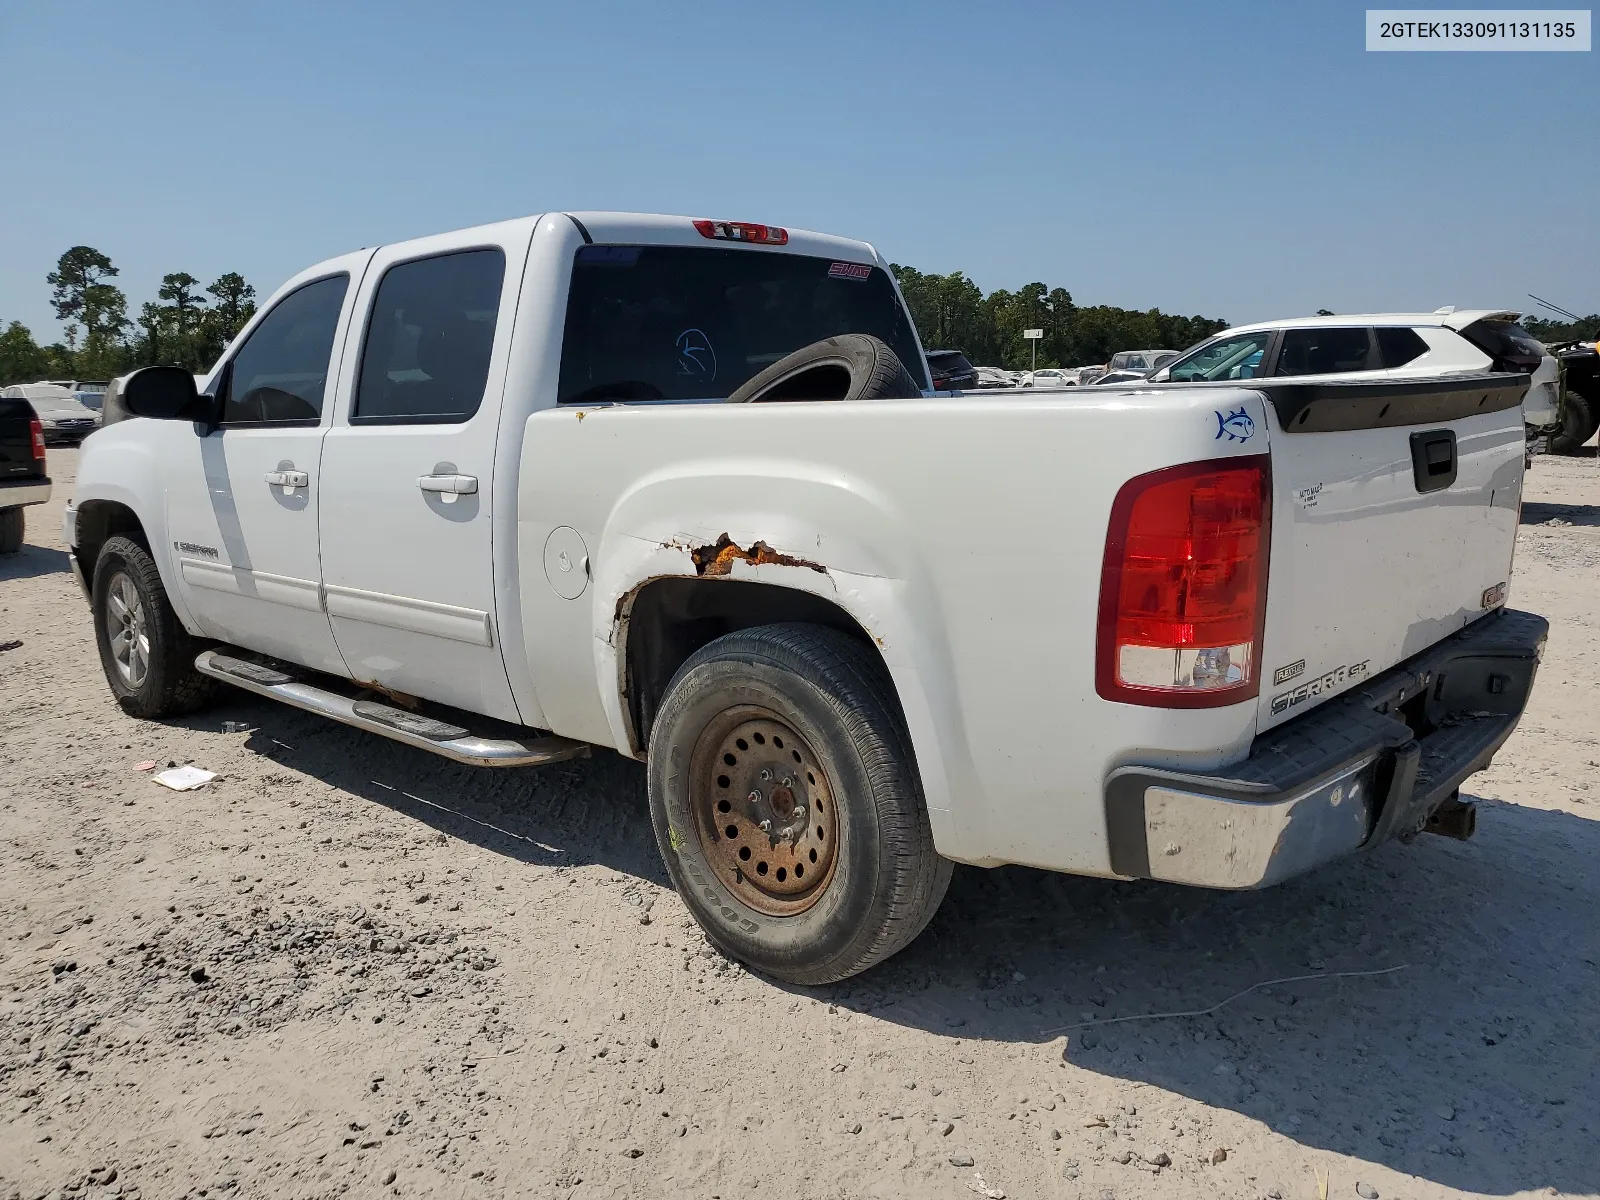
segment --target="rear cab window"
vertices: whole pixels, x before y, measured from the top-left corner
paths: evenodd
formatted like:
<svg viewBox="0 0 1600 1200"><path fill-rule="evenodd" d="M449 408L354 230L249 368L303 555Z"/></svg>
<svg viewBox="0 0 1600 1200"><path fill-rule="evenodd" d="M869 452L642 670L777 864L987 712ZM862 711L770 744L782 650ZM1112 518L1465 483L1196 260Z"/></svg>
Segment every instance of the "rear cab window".
<svg viewBox="0 0 1600 1200"><path fill-rule="evenodd" d="M814 342L842 333L872 334L887 343L921 387L929 386L915 337L890 278L881 267L803 255L717 247L586 245L576 251L565 322L558 399L563 404L639 401L723 399L772 363Z"/></svg>

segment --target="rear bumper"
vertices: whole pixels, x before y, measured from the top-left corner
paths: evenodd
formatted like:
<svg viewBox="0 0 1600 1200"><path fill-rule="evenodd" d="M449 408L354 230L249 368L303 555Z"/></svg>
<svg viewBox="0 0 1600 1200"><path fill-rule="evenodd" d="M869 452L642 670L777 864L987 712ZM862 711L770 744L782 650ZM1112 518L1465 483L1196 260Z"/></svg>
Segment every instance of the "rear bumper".
<svg viewBox="0 0 1600 1200"><path fill-rule="evenodd" d="M1205 776L1131 765L1113 771L1106 784L1105 807L1112 868L1117 874L1222 889L1251 889L1280 882L1361 848L1414 834L1467 777L1484 768L1514 730L1527 703L1549 626L1534 614L1501 609L1354 690L1257 738L1247 760Z"/></svg>
<svg viewBox="0 0 1600 1200"><path fill-rule="evenodd" d="M25 480L0 482L0 508L8 508L40 504L49 501L52 491L52 484L49 478L31 477Z"/></svg>

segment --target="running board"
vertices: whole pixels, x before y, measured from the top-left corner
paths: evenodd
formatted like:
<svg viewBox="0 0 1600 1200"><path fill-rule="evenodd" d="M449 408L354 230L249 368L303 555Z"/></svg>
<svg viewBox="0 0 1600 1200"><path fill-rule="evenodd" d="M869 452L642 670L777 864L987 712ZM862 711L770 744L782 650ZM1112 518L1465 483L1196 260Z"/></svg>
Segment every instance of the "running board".
<svg viewBox="0 0 1600 1200"><path fill-rule="evenodd" d="M271 667L235 658L211 649L197 656L194 667L202 674L255 693L469 765L493 767L537 766L590 756L589 744L555 736L525 739L492 739L474 735L467 729L373 701L355 700L329 690L309 685Z"/></svg>

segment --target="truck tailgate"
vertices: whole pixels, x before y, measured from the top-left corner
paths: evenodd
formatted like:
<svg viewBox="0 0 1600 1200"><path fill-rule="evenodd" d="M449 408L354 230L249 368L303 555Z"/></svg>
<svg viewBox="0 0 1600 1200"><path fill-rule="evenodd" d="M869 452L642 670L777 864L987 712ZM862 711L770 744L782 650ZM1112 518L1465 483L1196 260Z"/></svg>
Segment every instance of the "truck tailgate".
<svg viewBox="0 0 1600 1200"><path fill-rule="evenodd" d="M0 398L0 481L42 475L43 464L34 459L31 429L34 412L26 400Z"/></svg>
<svg viewBox="0 0 1600 1200"><path fill-rule="evenodd" d="M1444 639L1506 601L1521 500L1525 440L1520 405L1527 377L1494 375L1419 381L1347 384L1261 383L1278 420L1270 435L1273 482L1273 529L1258 727L1265 731Z"/></svg>

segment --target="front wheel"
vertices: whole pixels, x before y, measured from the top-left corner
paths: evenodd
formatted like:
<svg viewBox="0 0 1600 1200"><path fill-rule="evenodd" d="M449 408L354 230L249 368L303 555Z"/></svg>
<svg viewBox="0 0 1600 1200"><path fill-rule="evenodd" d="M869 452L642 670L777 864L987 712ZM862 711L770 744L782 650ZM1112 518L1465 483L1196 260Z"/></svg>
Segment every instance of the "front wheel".
<svg viewBox="0 0 1600 1200"><path fill-rule="evenodd" d="M213 693L213 681L197 672L192 664L200 648L183 628L169 602L156 564L144 547L130 538L118 536L106 540L95 563L92 604L97 645L110 690L124 711L135 717L160 718L192 712L203 706Z"/></svg>
<svg viewBox="0 0 1600 1200"><path fill-rule="evenodd" d="M811 625L770 625L728 634L697 651L676 674L652 729L649 759L650 808L657 840L673 882L707 935L725 951L767 974L795 984L823 984L857 974L902 949L925 927L944 897L952 867L936 853L907 732L884 667L867 646L835 630Z"/></svg>

